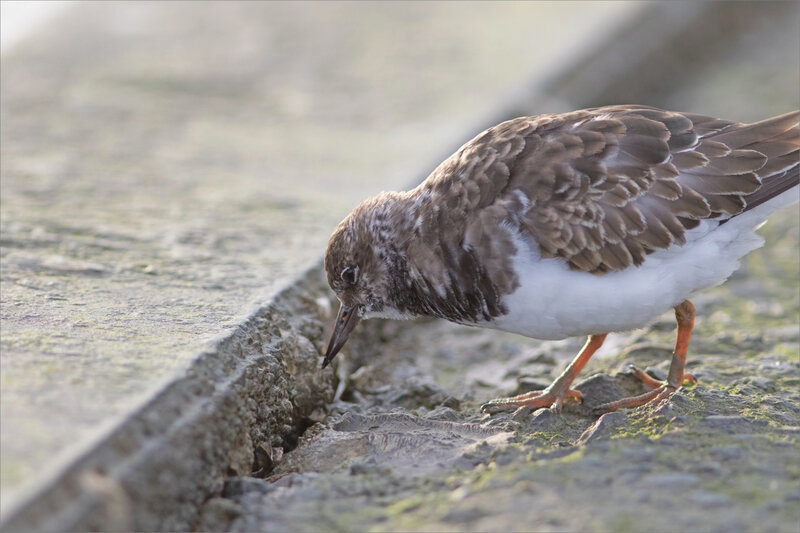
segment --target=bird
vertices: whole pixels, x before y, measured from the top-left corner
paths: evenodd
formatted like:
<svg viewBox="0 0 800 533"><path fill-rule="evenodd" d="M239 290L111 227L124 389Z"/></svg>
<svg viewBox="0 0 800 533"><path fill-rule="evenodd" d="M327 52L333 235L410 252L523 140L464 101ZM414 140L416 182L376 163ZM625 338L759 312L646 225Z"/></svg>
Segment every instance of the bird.
<svg viewBox="0 0 800 533"><path fill-rule="evenodd" d="M642 328L673 309L678 329L667 379L659 381L634 366L633 373L650 391L598 406L595 415L661 402L694 377L684 369L696 313L690 299L700 291L721 284L739 267L742 258L765 242L755 231L773 212L799 201L800 110L750 124L641 105L615 105L561 113L519 117L497 124L474 137L443 162L416 188L401 192L383 192L360 203L333 231L325 251L324 268L328 283L341 304L322 365L329 365L360 320L371 318L409 319L423 316L440 318L460 324L512 332L531 338L552 340L587 336L586 343L565 370L547 388L483 403L480 411L490 414L521 407L559 412L567 398L583 401L582 394L570 385L610 333Z"/></svg>

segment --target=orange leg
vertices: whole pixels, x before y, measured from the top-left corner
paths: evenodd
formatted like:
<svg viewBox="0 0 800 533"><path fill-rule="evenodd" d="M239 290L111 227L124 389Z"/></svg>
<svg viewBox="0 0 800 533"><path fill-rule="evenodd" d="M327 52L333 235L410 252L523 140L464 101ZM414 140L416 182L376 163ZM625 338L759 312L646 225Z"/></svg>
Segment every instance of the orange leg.
<svg viewBox="0 0 800 533"><path fill-rule="evenodd" d="M685 300L674 309L677 323L677 337L668 376L666 382L659 382L637 368L633 368L634 375L654 390L638 396L630 397L604 404L595 409L595 414L604 414L622 408L631 408L641 406L650 403L657 403L667 398L681 386L685 380L696 382L695 378L691 374L684 372L686 358L691 334L694 326L695 308L689 300Z"/></svg>
<svg viewBox="0 0 800 533"><path fill-rule="evenodd" d="M548 407L555 412L560 412L565 396L580 400L582 396L580 392L569 388L572 382L592 356L603 344L607 334L591 335L582 349L576 357L555 381L545 389L541 391L534 391L508 398L501 398L492 400L481 406L482 412L491 414L506 410L527 406L535 409Z"/></svg>

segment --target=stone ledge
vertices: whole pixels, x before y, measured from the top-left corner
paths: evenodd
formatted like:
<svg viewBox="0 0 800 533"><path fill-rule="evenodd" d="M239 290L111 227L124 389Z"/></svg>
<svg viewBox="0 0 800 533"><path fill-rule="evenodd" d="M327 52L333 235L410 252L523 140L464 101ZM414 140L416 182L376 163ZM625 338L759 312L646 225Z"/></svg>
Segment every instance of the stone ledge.
<svg viewBox="0 0 800 533"><path fill-rule="evenodd" d="M533 4L482 6L475 4L372 4L351 12L346 4L228 3L123 3L77 4L46 29L3 57L0 201L3 293L1 350L0 515L14 492L43 481L42 464L50 473L69 463L152 397L175 374L183 374L214 337L233 330L248 316L242 312L318 259L332 227L364 196L422 178L446 153L485 126L474 115L497 102L531 72L546 73L558 59L569 62L586 38L596 41L638 7L537 7ZM575 16L567 34L551 25L540 30L569 50L558 55L527 45L529 20L562 20L567 13Z"/></svg>
<svg viewBox="0 0 800 533"><path fill-rule="evenodd" d="M261 308L191 364L185 376L177 379L140 410L110 432L110 436L32 496L29 504L7 514L3 530L138 529L189 529L196 523L199 503L220 490L219 482L230 474L243 474L254 445L276 437L275 446L296 427L333 393L331 377L316 370L324 320L331 319L317 301L327 291L318 266L301 275L298 282L281 291L274 303ZM289 393L270 390L270 386L282 381L302 385L310 399L301 411L282 404ZM507 115L509 109L527 107L531 95L526 91L524 99L511 103L499 115ZM277 356L285 350L299 357L297 364ZM274 412L257 408L266 405L278 405ZM298 383L297 375L311 381Z"/></svg>
<svg viewBox="0 0 800 533"><path fill-rule="evenodd" d="M218 341L213 349L201 354L182 377L175 380L135 414L120 423L110 435L35 494L29 495L19 509L10 511L2 531L129 530L189 530L197 520L199 508L209 495L219 491L224 479L231 474L246 475L252 471L254 445L284 446L291 435L303 430L314 410L324 407L333 397L333 373L318 371L323 322L329 320L327 302L319 300L327 290L318 264L276 295L273 302L257 310L230 335Z"/></svg>

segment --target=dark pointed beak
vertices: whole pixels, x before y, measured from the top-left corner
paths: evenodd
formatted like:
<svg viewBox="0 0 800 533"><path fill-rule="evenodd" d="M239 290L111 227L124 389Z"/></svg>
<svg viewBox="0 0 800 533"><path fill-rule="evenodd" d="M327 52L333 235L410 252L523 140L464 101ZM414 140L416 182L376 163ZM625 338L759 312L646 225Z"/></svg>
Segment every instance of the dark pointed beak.
<svg viewBox="0 0 800 533"><path fill-rule="evenodd" d="M345 343L348 337L360 320L359 311L359 306L352 307L341 305L336 321L335 328L330 340L322 366L323 370L338 353Z"/></svg>

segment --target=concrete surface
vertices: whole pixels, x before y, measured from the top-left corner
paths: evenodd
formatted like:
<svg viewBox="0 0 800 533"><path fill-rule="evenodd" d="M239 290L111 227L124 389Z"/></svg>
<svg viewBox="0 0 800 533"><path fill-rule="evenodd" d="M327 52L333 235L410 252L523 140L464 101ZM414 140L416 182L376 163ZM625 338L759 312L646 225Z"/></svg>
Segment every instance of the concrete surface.
<svg viewBox="0 0 800 533"><path fill-rule="evenodd" d="M328 318L318 271L311 270L304 289L281 291L318 262L332 226L363 196L420 179L446 154L486 125L526 79L548 75L602 41L642 6L634 4L543 4L151 3L79 3L2 59L0 220L2 247L2 336L0 340L0 514L7 527L185 529L195 523L198 505L228 473L244 473L250 450L259 443L286 446L331 393L330 374L312 376L313 356L323 345L320 320ZM230 431L215 433L228 415Z"/></svg>
<svg viewBox="0 0 800 533"><path fill-rule="evenodd" d="M612 335L590 362L577 386L585 395L585 404L568 403L560 417L546 410L483 416L478 407L487 399L543 388L556 377L581 346L583 338L549 343L427 319L413 324L390 321L368 321L338 361L345 379L327 419L310 427L265 480L231 475L220 492L205 503L199 528L228 531L601 531L796 532L800 523L800 235L800 210L797 205L773 215L761 231L768 244L750 254L728 283L693 298L698 311L687 367L699 380L660 405L594 417L591 407L645 390L625 369L633 362L662 380L666 375L675 334L675 318L668 313L647 329ZM800 85L800 4L712 4L681 21L674 10L645 18L585 61L596 72L613 71L622 51L631 70L617 70L617 78L588 79L580 67L548 83L562 94L585 95L576 105L600 105L614 86L631 100L752 120L797 108ZM663 32L665 20L671 20L675 32Z"/></svg>

